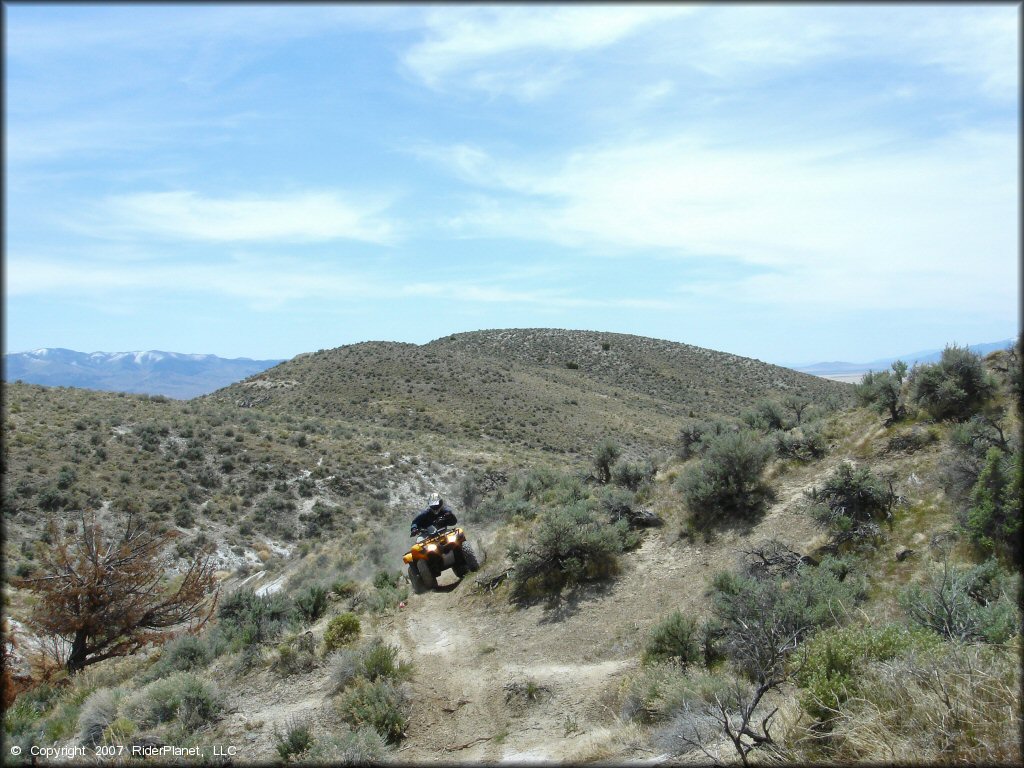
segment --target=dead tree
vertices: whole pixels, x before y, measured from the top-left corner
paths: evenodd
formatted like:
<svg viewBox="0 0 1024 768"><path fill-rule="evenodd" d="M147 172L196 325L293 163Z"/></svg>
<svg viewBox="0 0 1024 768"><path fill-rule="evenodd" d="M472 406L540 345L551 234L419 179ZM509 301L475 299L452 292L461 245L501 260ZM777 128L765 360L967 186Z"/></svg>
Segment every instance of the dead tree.
<svg viewBox="0 0 1024 768"><path fill-rule="evenodd" d="M168 586L168 563L164 553L168 543L178 535L173 531L158 533L147 530L129 514L120 533L106 533L92 514L87 518L84 512L71 533L64 532L52 520L49 525L50 544L40 550L41 577L15 580L15 585L33 591L37 598L30 623L38 632L67 644L66 668L72 675L87 666L112 657L130 655L152 642L162 642L183 630L197 631L213 613L217 594L212 563L207 553L199 552L192 556L183 572L173 578L174 587Z"/></svg>

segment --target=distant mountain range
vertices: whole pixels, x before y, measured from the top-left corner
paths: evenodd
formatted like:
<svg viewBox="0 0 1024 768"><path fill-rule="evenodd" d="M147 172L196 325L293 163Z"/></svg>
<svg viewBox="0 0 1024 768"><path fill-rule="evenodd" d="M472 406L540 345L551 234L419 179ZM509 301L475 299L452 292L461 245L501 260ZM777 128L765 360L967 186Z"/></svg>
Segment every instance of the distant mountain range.
<svg viewBox="0 0 1024 768"><path fill-rule="evenodd" d="M832 362L821 362L803 366L793 366L794 370L819 376L847 381L856 381L868 371L879 371L888 369L893 362L901 360L911 367L915 364L925 364L937 362L941 358L942 349L931 349L860 363L836 361ZM996 342L968 345L969 349L980 355L986 355L991 352L1008 348L1014 344L1013 338Z"/></svg>
<svg viewBox="0 0 1024 768"><path fill-rule="evenodd" d="M282 360L254 360L246 358L227 359L208 354L187 354L159 351L83 353L60 348L5 354L3 376L6 381L20 381L50 386L66 386L98 390L169 396L176 399L188 399L211 392L277 365Z"/></svg>

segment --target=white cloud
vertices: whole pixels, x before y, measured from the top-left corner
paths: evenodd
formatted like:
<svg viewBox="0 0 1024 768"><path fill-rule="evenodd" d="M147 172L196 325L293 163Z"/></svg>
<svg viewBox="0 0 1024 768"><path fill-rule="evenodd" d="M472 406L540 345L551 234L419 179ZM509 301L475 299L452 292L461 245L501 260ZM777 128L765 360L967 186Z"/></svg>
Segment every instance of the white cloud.
<svg viewBox="0 0 1024 768"><path fill-rule="evenodd" d="M254 259L237 256L232 261L216 263L168 264L166 260L140 258L134 261L96 262L85 263L61 258L15 256L7 262L7 295L12 298L44 295L106 303L111 300L129 303L144 308L146 296L156 292L165 300L174 296L213 296L244 301L256 309L274 309L293 302L380 300L442 298L464 304L495 304L557 309L637 309L665 311L675 308L674 302L650 298L621 296L609 299L584 298L560 288L515 288L519 278L531 278L532 268L502 275L500 279L407 282L392 276L378 276L367 271L343 270L335 266L304 264L285 259Z"/></svg>
<svg viewBox="0 0 1024 768"><path fill-rule="evenodd" d="M881 61L936 67L972 83L992 99L1011 100L1019 93L1018 41L1019 9L1013 5L995 6L774 6L740 5L702 6L628 6L624 5L501 7L432 9L421 22L425 37L406 51L402 62L423 82L434 89L455 85L495 94L510 94L527 100L549 94L572 77L601 75L583 70L582 54L631 40L629 67L652 78L681 68L701 72L724 84L738 80L746 85L771 77L776 73L825 61Z"/></svg>
<svg viewBox="0 0 1024 768"><path fill-rule="evenodd" d="M345 239L376 243L389 243L396 237L394 224L379 215L389 206L386 202L356 204L331 191L313 191L281 196L243 196L228 198L204 197L190 191L175 191L109 197L95 208L88 220L79 222L80 226L95 235L114 238L141 236L214 242L272 241L281 242L315 242Z"/></svg>
<svg viewBox="0 0 1024 768"><path fill-rule="evenodd" d="M639 90L636 97L636 101L641 105L654 103L662 100L672 94L675 90L675 85L670 79L662 79Z"/></svg>
<svg viewBox="0 0 1024 768"><path fill-rule="evenodd" d="M312 269L302 271L287 261L259 263L239 259L232 262L196 264L169 263L165 260L141 260L134 262L100 263L81 263L60 259L15 257L7 261L7 294L13 297L36 295L95 297L110 294L142 294L154 291L166 296L177 294L212 294L264 303L277 304L296 300L320 298L357 298L372 291L372 283L360 275Z"/></svg>
<svg viewBox="0 0 1024 768"><path fill-rule="evenodd" d="M521 161L489 159L478 149L464 148L450 155L467 160L459 168L484 189L480 201L449 221L461 236L508 237L546 241L596 252L671 254L683 259L738 262L772 273L725 282L719 293L729 296L739 286L752 286L749 295L783 304L797 297L845 305L978 306L986 294L1000 302L1011 301L1016 286L1017 222L1017 137L1009 133L966 133L898 151L852 141L780 150L728 147L695 136L578 150L559 162L533 168Z"/></svg>
<svg viewBox="0 0 1024 768"><path fill-rule="evenodd" d="M975 84L988 96L999 100L1013 100L1019 92L1019 8L1013 5L954 5L864 6L838 4L822 6L724 6L700 15L693 26L677 28L686 43L678 45L667 56L722 78L761 77L774 70L792 68L828 59L839 61L881 61L938 67Z"/></svg>
<svg viewBox="0 0 1024 768"><path fill-rule="evenodd" d="M521 79L502 77L501 73L524 72L522 67L507 67L510 57L541 52L576 53L612 45L648 25L691 12L691 8L666 6L599 6L588 7L458 7L434 9L425 19L426 39L412 47L404 56L405 65L430 87L439 87L449 78L468 75L470 85L492 91L522 93L524 88L534 88L544 92L551 87L544 79L553 77L550 72L535 71L527 84Z"/></svg>

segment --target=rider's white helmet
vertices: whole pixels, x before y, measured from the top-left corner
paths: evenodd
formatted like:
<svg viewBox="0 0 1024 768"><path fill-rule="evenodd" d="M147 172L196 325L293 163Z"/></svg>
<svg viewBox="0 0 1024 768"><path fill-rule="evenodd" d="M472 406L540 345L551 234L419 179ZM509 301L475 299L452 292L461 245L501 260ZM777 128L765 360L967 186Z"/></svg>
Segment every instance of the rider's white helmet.
<svg viewBox="0 0 1024 768"><path fill-rule="evenodd" d="M443 501L438 493L431 493L428 499L428 508L435 510L440 509L443 505Z"/></svg>

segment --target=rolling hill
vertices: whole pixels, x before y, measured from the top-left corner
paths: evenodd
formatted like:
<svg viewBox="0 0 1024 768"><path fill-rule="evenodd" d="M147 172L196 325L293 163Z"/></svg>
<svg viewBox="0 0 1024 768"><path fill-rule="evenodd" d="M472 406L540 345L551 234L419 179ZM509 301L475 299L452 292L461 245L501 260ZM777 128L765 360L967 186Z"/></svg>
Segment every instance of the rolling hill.
<svg viewBox="0 0 1024 768"><path fill-rule="evenodd" d="M1020 697L1018 580L994 560L983 561L963 534L964 476L979 455L962 440L964 424L936 422L917 409L894 425L867 408L808 408L801 423L758 427L744 438L770 446L761 478L772 487L763 511L748 519L722 520L703 532L691 525L697 512L683 482L714 460L671 444L685 416L735 416L764 399L796 392L824 406L850 401L848 386L710 350L631 336L533 329L465 333L421 346L376 342L307 354L193 401L5 382L4 493L5 636L12 650L4 665L19 694L5 714L5 736L27 765L31 748L181 746L213 759L208 744L234 748L232 764L305 763L684 763L737 760L716 713L735 719L741 705L773 728L773 741L756 746L762 758L807 764L933 762L1020 764ZM38 600L23 578L45 577L56 538L75 535L79 513L90 510L112 528L129 513L176 538L167 550L167 574L207 552L221 588L216 615L202 631L97 664L64 681L58 670L61 647L30 624ZM452 501L482 560L480 573L441 576L435 592L414 594L402 569L410 514L435 489ZM567 590L516 598L524 552L537 551L550 536L607 543L613 528L624 536L613 566ZM760 699L733 641L758 632L718 636L732 604L751 606L748 618L763 628L797 610L800 648L781 685ZM860 488L891 493L891 516L863 541L841 544L811 501L845 469ZM985 611L984 640L950 638L908 616L907 600L948 572L986 590L960 607ZM1010 408L1018 355L1003 352L986 361L1001 388L990 403L999 422L971 422L979 438L1019 435L1019 413ZM651 462L642 477L616 473L602 481L592 463L595 440L606 435ZM654 640L673 627L685 629L688 663L650 663ZM649 512L662 524L625 532L622 506ZM807 659L823 668L835 658L849 673L809 678L798 673ZM830 738L824 740L820 691L843 693L856 684L857 696L827 699ZM802 454L786 448L816 435L818 450ZM694 722L701 727L699 747L682 739ZM730 602L733 583L758 599ZM352 636L338 642L339 625L355 626ZM37 684L46 669L59 684Z"/></svg>
<svg viewBox="0 0 1024 768"><path fill-rule="evenodd" d="M796 393L818 404L835 406L850 401L851 387L755 360L684 344L622 334L546 329L508 329L456 334L422 345L368 342L302 355L207 396L210 401L279 413L292 412L463 439L513 443L534 449L559 453L588 453L595 443L609 436L636 448L666 447L676 435L680 418L739 415L762 399Z"/></svg>

